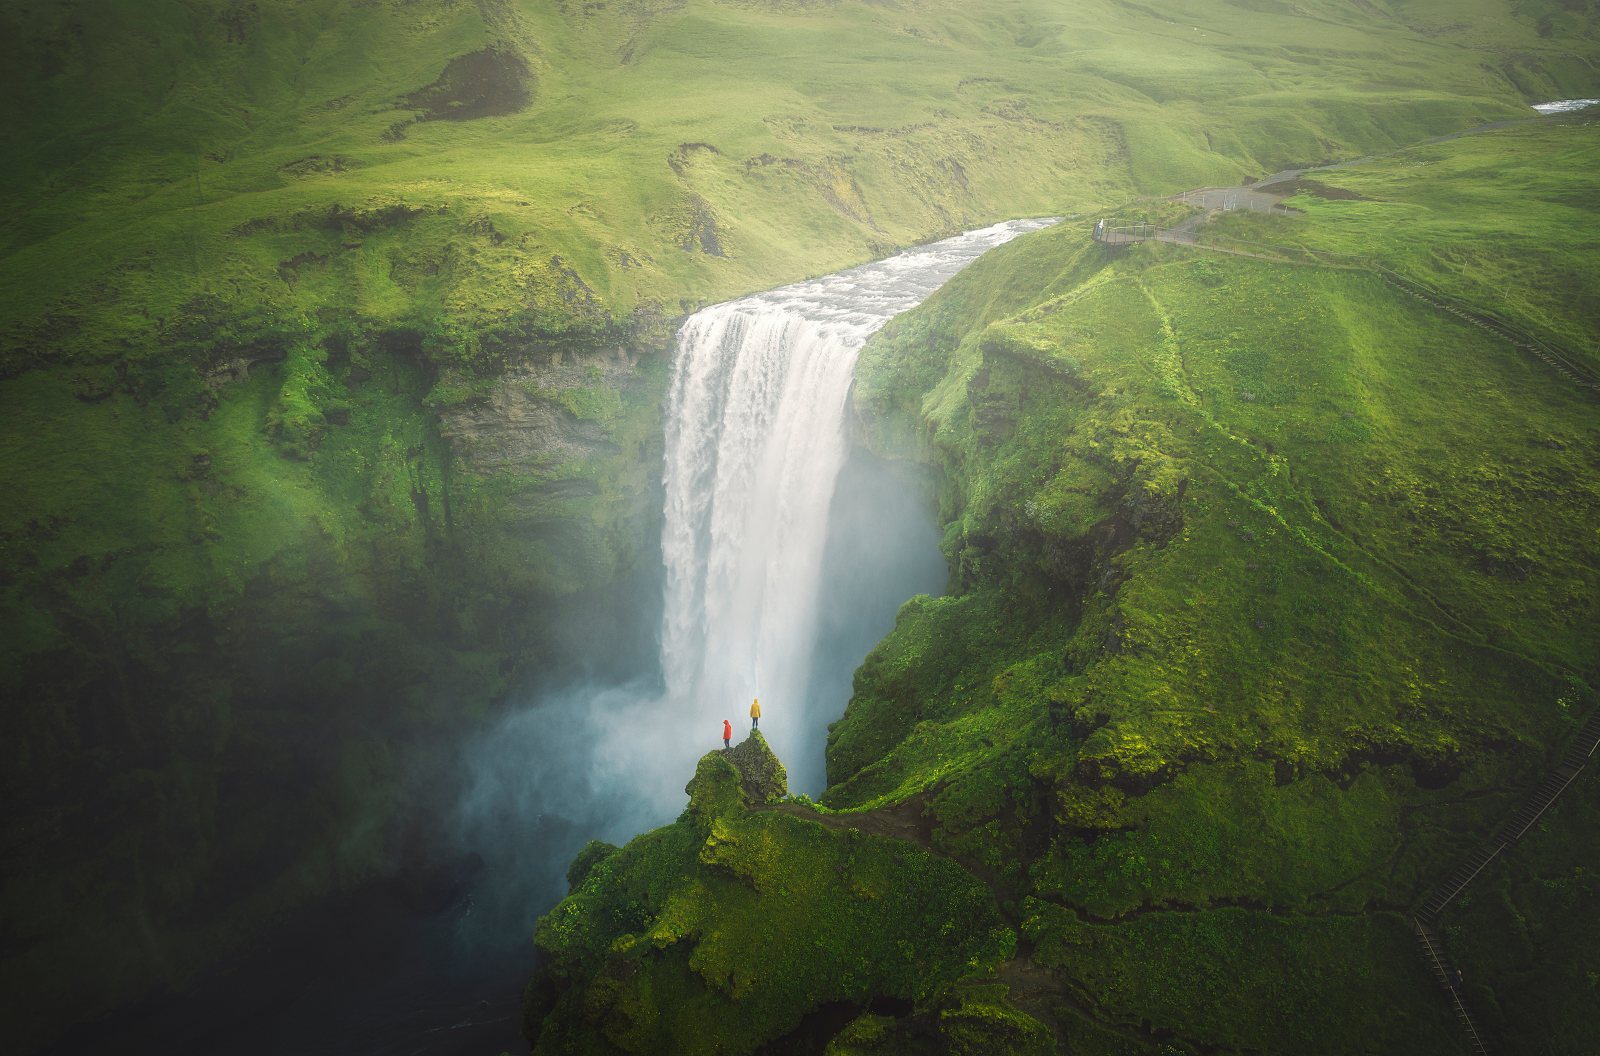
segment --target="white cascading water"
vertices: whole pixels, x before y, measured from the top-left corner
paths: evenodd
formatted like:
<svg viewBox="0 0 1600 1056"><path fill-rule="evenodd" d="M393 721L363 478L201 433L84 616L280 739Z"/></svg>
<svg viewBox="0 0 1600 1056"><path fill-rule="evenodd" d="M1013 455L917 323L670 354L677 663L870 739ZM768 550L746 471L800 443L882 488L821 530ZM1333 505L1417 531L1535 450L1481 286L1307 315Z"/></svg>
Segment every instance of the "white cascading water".
<svg viewBox="0 0 1600 1056"><path fill-rule="evenodd" d="M666 430L664 556L667 579L660 647L668 700L686 727L714 742L724 717L743 735L752 696L763 698L763 732L782 757L786 745L817 744L820 727L833 717L803 713L818 621L817 602L830 504L846 453L845 410L857 355L869 336L897 314L912 308L987 249L1054 221L1011 221L909 251L866 266L704 309L689 319L678 335Z"/></svg>

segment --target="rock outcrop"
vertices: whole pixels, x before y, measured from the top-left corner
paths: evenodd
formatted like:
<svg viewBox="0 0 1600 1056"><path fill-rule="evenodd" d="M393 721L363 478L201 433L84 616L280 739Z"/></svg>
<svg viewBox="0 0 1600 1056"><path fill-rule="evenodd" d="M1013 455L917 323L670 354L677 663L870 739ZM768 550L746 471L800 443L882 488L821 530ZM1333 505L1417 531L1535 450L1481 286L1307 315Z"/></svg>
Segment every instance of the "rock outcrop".
<svg viewBox="0 0 1600 1056"><path fill-rule="evenodd" d="M740 773L743 788L748 801L753 804L774 803L788 796L786 769L772 751L759 730L753 730L748 738L729 751L728 757Z"/></svg>

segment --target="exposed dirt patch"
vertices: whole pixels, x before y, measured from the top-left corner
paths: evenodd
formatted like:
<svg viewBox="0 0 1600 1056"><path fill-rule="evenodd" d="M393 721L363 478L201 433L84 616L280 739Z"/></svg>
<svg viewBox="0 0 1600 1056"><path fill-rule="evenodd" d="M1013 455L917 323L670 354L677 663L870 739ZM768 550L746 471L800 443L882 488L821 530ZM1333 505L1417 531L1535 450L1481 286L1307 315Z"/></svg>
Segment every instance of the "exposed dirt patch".
<svg viewBox="0 0 1600 1056"><path fill-rule="evenodd" d="M303 178L317 175L341 173L356 167L357 163L352 159L339 155L311 155L285 164L279 167L279 173L290 178Z"/></svg>
<svg viewBox="0 0 1600 1056"><path fill-rule="evenodd" d="M716 216L709 203L699 195L693 195L690 200L686 224L677 241L680 247L689 251L697 250L711 256L722 257L726 255L723 248Z"/></svg>
<svg viewBox="0 0 1600 1056"><path fill-rule="evenodd" d="M415 206L404 203L392 203L351 206L335 203L325 207L305 209L287 217L261 217L246 221L232 229L231 235L244 237L267 231L318 230L344 235L369 234L382 229L400 226L420 217L441 214L446 210L441 206Z"/></svg>
<svg viewBox="0 0 1600 1056"><path fill-rule="evenodd" d="M678 177L684 177L689 166L696 152L704 152L714 156L721 156L721 151L712 144L701 142L680 143L668 157L668 166Z"/></svg>
<svg viewBox="0 0 1600 1056"><path fill-rule="evenodd" d="M1332 186L1313 180L1302 177L1256 188L1260 190L1266 190L1275 195L1290 196L1301 193L1328 200L1349 201L1369 201L1374 199L1349 189Z"/></svg>
<svg viewBox="0 0 1600 1056"><path fill-rule="evenodd" d="M768 808L821 823L829 828L854 830L907 841L931 850L934 821L926 812L927 793L919 793L897 804L860 813L824 813L796 803L781 803Z"/></svg>
<svg viewBox="0 0 1600 1056"><path fill-rule="evenodd" d="M453 58L433 83L404 97L404 106L422 111L421 120L466 120L517 113L527 107L533 99L535 79L526 59L516 52L503 47L491 47Z"/></svg>
<svg viewBox="0 0 1600 1056"><path fill-rule="evenodd" d="M309 250L279 263L277 270L280 278L287 282L294 282L302 268L326 264L330 258L327 254L320 254Z"/></svg>

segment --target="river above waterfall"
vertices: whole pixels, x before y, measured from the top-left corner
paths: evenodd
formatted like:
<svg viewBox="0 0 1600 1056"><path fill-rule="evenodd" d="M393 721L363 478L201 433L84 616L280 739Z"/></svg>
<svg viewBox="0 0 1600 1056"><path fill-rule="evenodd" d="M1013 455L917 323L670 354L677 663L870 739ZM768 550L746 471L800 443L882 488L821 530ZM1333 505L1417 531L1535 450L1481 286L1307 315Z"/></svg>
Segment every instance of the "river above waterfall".
<svg viewBox="0 0 1600 1056"><path fill-rule="evenodd" d="M1532 104L1532 108L1542 115L1551 115L1572 112L1589 108L1600 104L1600 99L1583 98L1575 99L1559 100L1536 104Z"/></svg>

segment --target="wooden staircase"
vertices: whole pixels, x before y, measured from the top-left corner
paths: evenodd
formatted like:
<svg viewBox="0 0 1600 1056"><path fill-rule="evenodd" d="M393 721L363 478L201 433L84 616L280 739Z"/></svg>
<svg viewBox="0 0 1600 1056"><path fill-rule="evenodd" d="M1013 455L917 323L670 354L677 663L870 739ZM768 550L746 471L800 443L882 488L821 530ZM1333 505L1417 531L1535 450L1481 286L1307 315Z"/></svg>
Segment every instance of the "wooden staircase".
<svg viewBox="0 0 1600 1056"><path fill-rule="evenodd" d="M1559 762L1543 781L1511 814L1491 838L1460 861L1446 878L1432 888L1413 917L1412 926L1425 960L1447 992L1474 1056L1487 1056L1488 1051L1454 981L1440 938L1432 926L1440 914L1464 889L1508 848L1522 838L1584 769L1600 752L1600 709L1596 709L1576 735Z"/></svg>
<svg viewBox="0 0 1600 1056"><path fill-rule="evenodd" d="M1422 917L1433 921L1445 907L1489 864L1508 846L1504 841L1495 840L1481 846L1456 866L1450 874L1430 891L1419 912Z"/></svg>
<svg viewBox="0 0 1600 1056"><path fill-rule="evenodd" d="M1578 362L1574 356L1526 333L1499 318L1456 301L1413 280L1405 278L1386 268L1374 265L1373 270L1389 285L1477 327L1494 333L1544 362L1572 384L1594 391L1600 391L1600 375Z"/></svg>
<svg viewBox="0 0 1600 1056"><path fill-rule="evenodd" d="M1600 709L1590 715L1588 721L1575 738L1562 760L1563 764L1581 767L1600 754Z"/></svg>
<svg viewBox="0 0 1600 1056"><path fill-rule="evenodd" d="M1510 815L1491 838L1458 863L1453 871L1430 891L1418 911L1423 918L1431 921L1502 852L1524 836L1600 751L1600 710L1596 710L1574 738L1561 760L1538 787Z"/></svg>
<svg viewBox="0 0 1600 1056"><path fill-rule="evenodd" d="M1473 1056L1488 1056L1488 1051L1469 1012L1461 999L1459 988L1454 982L1450 969L1443 954L1442 946L1436 933L1418 917L1412 917L1413 929L1426 962L1430 965L1440 986L1449 996L1459 1022L1468 1038Z"/></svg>

